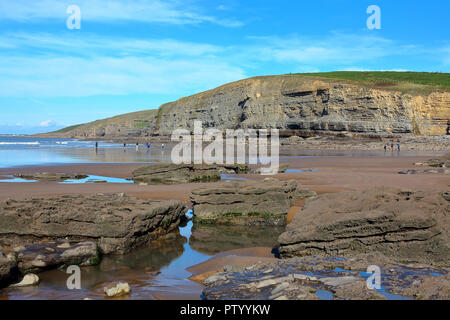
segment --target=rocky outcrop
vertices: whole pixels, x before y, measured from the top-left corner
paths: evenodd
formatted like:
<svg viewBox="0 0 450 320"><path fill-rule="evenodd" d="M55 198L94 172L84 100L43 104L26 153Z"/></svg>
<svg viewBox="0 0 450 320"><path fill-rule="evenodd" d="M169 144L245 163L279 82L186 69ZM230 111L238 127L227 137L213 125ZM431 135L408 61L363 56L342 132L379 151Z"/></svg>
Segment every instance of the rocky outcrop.
<svg viewBox="0 0 450 320"><path fill-rule="evenodd" d="M450 154L446 154L445 156L438 158L426 160L427 161L415 163L415 165L427 166L445 168L450 168Z"/></svg>
<svg viewBox="0 0 450 320"><path fill-rule="evenodd" d="M49 134L51 136L78 138L98 138L107 139L161 135L168 136L177 128L193 130L194 120L202 120L204 128L232 129L241 128L279 128L283 136L300 135L306 136L319 133L384 134L444 135L449 133L450 113L450 92L434 92L427 95L413 96L399 92L348 84L339 82L317 80L299 75L283 75L279 76L256 77L235 82L163 105L157 110L143 111L98 121Z"/></svg>
<svg viewBox="0 0 450 320"><path fill-rule="evenodd" d="M82 174L77 174L55 173L49 173L43 172L45 173L23 174L14 174L15 177L30 180L54 181L61 182L66 180L71 179L79 180L87 178L89 176Z"/></svg>
<svg viewBox="0 0 450 320"><path fill-rule="evenodd" d="M401 265L389 260L385 257L378 255L371 254L357 256L349 258L333 258L318 256L285 259L275 262L260 262L247 267L235 266L225 266L223 272L212 275L205 280L203 294L206 299L211 300L317 300L375 300L398 299L434 299L446 300L450 298L450 273L446 270L438 269L426 266ZM367 277L373 273L367 272L367 267L376 264L380 269L382 281L380 290L368 288L367 283Z"/></svg>
<svg viewBox="0 0 450 320"><path fill-rule="evenodd" d="M94 195L70 195L48 198L40 198L21 200L8 200L0 202L0 245L22 244L28 242L34 243L47 238L54 239L67 239L71 241L92 241L96 243L102 253L124 253L137 246L158 238L176 229L185 212L185 206L180 201L153 201L143 200L121 194L98 194Z"/></svg>
<svg viewBox="0 0 450 320"><path fill-rule="evenodd" d="M25 244L14 248L15 259L20 272L24 274L28 272L37 272L48 269L63 266L75 265L84 266L89 266L98 264L100 261L100 253L96 243L92 241L88 241L76 243L70 243L64 240L65 241L43 241L39 243L29 244Z"/></svg>
<svg viewBox="0 0 450 320"><path fill-rule="evenodd" d="M17 263L13 256L9 255L6 255L0 248L0 288L10 281L14 276L15 271L13 270L17 268Z"/></svg>
<svg viewBox="0 0 450 320"><path fill-rule="evenodd" d="M286 224L286 216L294 200L313 196L316 194L308 189L300 188L296 181L279 181L275 179L268 178L262 181L254 181L224 182L213 187L203 187L192 191L190 198L192 203L196 221L200 223L228 224L245 225L282 225Z"/></svg>
<svg viewBox="0 0 450 320"><path fill-rule="evenodd" d="M413 169L409 169L407 170L402 170L397 173L402 174L450 174L450 169L427 169L421 170Z"/></svg>
<svg viewBox="0 0 450 320"><path fill-rule="evenodd" d="M177 184L197 182L213 182L221 179L221 174L227 174L246 173L249 168L245 165L206 165L182 164L178 165L172 164L159 164L155 165L143 167L133 171L133 178L136 183L147 185L150 184Z"/></svg>
<svg viewBox="0 0 450 320"><path fill-rule="evenodd" d="M449 199L446 195L441 193L404 191L384 189L375 189L361 192L347 192L332 194L325 194L306 202L305 206L301 212L294 217L292 223L287 226L287 231L279 237L280 246L279 250L282 257L317 255L336 256L350 256L358 253L373 252L379 252L400 262L415 262L448 267L450 263L450 241L449 237L450 219L450 204Z"/></svg>

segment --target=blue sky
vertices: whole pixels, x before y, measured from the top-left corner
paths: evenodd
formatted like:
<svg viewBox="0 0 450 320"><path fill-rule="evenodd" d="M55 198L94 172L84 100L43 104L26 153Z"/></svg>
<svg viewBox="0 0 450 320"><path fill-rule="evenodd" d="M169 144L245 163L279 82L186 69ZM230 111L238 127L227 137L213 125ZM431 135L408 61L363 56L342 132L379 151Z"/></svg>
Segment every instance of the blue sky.
<svg viewBox="0 0 450 320"><path fill-rule="evenodd" d="M0 133L24 133L41 132L133 111L156 108L161 104L233 81L257 75L344 70L373 70L450 71L450 2L446 0L415 1L411 0L296 0L290 1L182 0L111 0L107 1L95 0L0 0ZM68 6L75 4L81 9L81 30L69 30L66 25ZM369 16L365 10L371 5L378 5L381 10L381 30L368 30L366 23Z"/></svg>

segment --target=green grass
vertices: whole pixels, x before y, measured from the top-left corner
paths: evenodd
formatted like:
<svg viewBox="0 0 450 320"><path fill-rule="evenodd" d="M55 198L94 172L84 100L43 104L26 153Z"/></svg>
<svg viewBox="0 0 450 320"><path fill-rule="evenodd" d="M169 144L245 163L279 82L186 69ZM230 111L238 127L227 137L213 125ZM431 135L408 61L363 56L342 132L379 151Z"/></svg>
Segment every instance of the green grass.
<svg viewBox="0 0 450 320"><path fill-rule="evenodd" d="M237 216L235 217L239 216L241 216L244 215L240 212L227 212L221 215L224 216Z"/></svg>
<svg viewBox="0 0 450 320"><path fill-rule="evenodd" d="M437 90L450 91L450 73L438 73L416 72L370 71L366 72L350 71L335 71L337 72L315 73L308 73L296 74L296 75L316 77L323 79L328 79L349 82L379 89L396 90L406 93L415 94L429 93Z"/></svg>
<svg viewBox="0 0 450 320"><path fill-rule="evenodd" d="M75 125L67 127L66 127L62 129L55 131L55 133L63 133L71 131L83 125L84 124L77 124L79 125Z"/></svg>
<svg viewBox="0 0 450 320"><path fill-rule="evenodd" d="M135 121L133 126L135 127L133 128L138 128L140 129L145 128L150 126L149 122L147 121Z"/></svg>

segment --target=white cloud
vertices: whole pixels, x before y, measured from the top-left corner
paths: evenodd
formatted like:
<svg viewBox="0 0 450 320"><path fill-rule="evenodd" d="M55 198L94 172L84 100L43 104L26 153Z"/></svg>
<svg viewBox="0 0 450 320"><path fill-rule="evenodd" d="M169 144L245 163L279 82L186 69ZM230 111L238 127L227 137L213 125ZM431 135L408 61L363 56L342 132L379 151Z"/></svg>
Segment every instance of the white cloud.
<svg viewBox="0 0 450 320"><path fill-rule="evenodd" d="M319 39L295 36L283 37L250 37L245 44L226 47L204 43L199 43L168 39L143 39L102 37L97 35L65 33L58 35L43 33L8 33L0 36L0 43L6 42L14 49L0 49L0 97L24 97L28 98L55 97L77 97L98 95L153 94L169 94L181 96L212 88L225 83L245 78L252 69L255 75L287 72L315 72L332 70L407 69L409 65L396 65L393 60L402 61L406 58L426 56L442 63L449 57L449 50L432 48L411 47L407 45L401 46L390 40L366 34L353 35L333 33L327 37Z"/></svg>
<svg viewBox="0 0 450 320"><path fill-rule="evenodd" d="M36 49L47 52L52 51L60 54L69 55L75 54L86 55L128 56L135 55L150 55L171 56L175 55L184 56L199 56L217 53L223 50L223 48L215 45L175 40L176 39L135 39L115 37L115 38L104 37L92 34L85 33L78 35L68 32L58 35L46 33L29 33L19 32L17 33L8 33L0 36L0 49L2 44L7 44L9 49L13 48L18 49L25 47Z"/></svg>
<svg viewBox="0 0 450 320"><path fill-rule="evenodd" d="M60 36L43 33L28 34L24 33L0 35L0 42L5 41L14 46L17 54L5 53L0 55L0 96L9 97L55 97L70 96L75 97L105 94L184 94L209 89L227 82L241 79L245 77L244 71L231 63L224 52L227 48L201 43L186 42L170 39L131 39L102 37L90 34L76 35L65 33ZM31 55L27 54L30 50L41 53Z"/></svg>
<svg viewBox="0 0 450 320"><path fill-rule="evenodd" d="M375 36L364 34L357 35L333 33L328 36L319 39L315 38L294 36L286 37L250 37L249 40L255 40L262 44L255 46L255 49L261 53L257 56L263 60L274 60L280 62L292 62L306 64L318 64L322 63L333 64L351 64L360 61L369 61L373 59L403 52L407 49L403 48L397 46L390 40Z"/></svg>
<svg viewBox="0 0 450 320"><path fill-rule="evenodd" d="M41 122L40 123L40 127L49 127L55 125L55 122L52 120L46 120Z"/></svg>
<svg viewBox="0 0 450 320"><path fill-rule="evenodd" d="M224 83L244 78L245 74L241 69L214 59L178 60L167 60L150 57L142 58L130 57L116 58L106 57L84 58L63 57L53 58L44 58L24 57L20 58L8 57L3 57L0 66L0 96L8 97L39 97L86 96L106 94L131 94L135 93L158 94L175 94L181 92L194 92L211 88Z"/></svg>
<svg viewBox="0 0 450 320"><path fill-rule="evenodd" d="M68 16L66 10L68 6L74 4L80 7L82 20L115 23L118 21L134 21L150 23L187 24L197 24L207 22L229 27L235 27L242 26L242 22L231 18L227 19L220 19L211 15L203 14L199 8L195 8L191 3L187 2L171 0L137 0L131 1L111 0L107 1L101 0L32 0L16 0L12 1L0 1L0 19L9 19L24 22L39 19L60 19L65 20Z"/></svg>

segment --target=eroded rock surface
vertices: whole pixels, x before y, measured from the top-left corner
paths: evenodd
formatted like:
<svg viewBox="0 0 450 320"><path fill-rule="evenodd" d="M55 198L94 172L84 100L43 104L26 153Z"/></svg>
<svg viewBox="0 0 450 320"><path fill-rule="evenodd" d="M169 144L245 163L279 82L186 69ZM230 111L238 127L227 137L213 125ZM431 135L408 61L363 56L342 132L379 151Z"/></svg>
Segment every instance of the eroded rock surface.
<svg viewBox="0 0 450 320"><path fill-rule="evenodd" d="M82 174L78 174L56 173L48 173L44 172L44 173L23 174L17 173L19 174L14 174L15 177L30 180L54 181L61 182L69 179L73 179L78 180L87 178L89 176Z"/></svg>
<svg viewBox="0 0 450 320"><path fill-rule="evenodd" d="M427 266L412 266L397 264L380 255L374 254L356 256L351 258L314 256L283 259L276 262L260 262L248 267L225 267L224 272L213 275L205 280L203 293L206 299L214 300L219 299L310 300L325 299L346 300L353 299L362 300L407 299L450 299L450 274L448 270L434 268ZM380 267L382 283L380 289L372 289L367 287L367 279L371 274L366 272L369 265L376 265Z"/></svg>
<svg viewBox="0 0 450 320"><path fill-rule="evenodd" d="M286 224L286 216L294 200L315 196L316 193L308 189L300 187L296 181L279 181L268 177L267 179L259 181L252 181L226 182L210 187L203 187L192 191L190 198L193 205L196 221L204 223L248 225L256 225L260 224L271 225L282 225Z"/></svg>
<svg viewBox="0 0 450 320"><path fill-rule="evenodd" d="M450 265L450 244L449 239L450 217L450 202L446 193L430 192L417 192L386 189L373 189L368 191L358 192L345 192L333 194L325 194L306 202L305 206L301 212L295 216L291 224L287 225L287 231L279 237L280 247L279 251L282 257L318 255L337 256L348 256L366 252L379 252L399 262L414 262L446 267Z"/></svg>
<svg viewBox="0 0 450 320"><path fill-rule="evenodd" d="M172 164L159 164L155 165L143 167L133 171L133 178L135 183L146 184L177 184L197 182L211 182L221 180L221 173L246 173L249 168L245 165L206 165L182 164L178 165Z"/></svg>
<svg viewBox="0 0 450 320"><path fill-rule="evenodd" d="M96 243L102 253L124 253L137 246L158 238L176 229L185 212L185 206L179 201L157 201L143 200L121 194L97 194L95 195L67 195L49 198L38 198L22 200L8 200L0 202L0 245L18 245L39 242L44 238L53 239L67 239L71 241L92 241Z"/></svg>
<svg viewBox="0 0 450 320"><path fill-rule="evenodd" d="M11 255L6 255L0 248L0 287L2 287L5 283L9 282L14 275L14 270L17 266L17 262L16 261Z"/></svg>
<svg viewBox="0 0 450 320"><path fill-rule="evenodd" d="M148 137L156 134L170 136L175 129L182 128L193 131L194 120L201 120L206 127L219 129L250 128L280 128L287 135L294 135L300 132L321 133L391 134L444 135L448 133L449 121L450 93L446 91L414 96L396 91L347 84L337 81L323 81L296 75L257 77L230 83L211 90L180 99L163 105L157 110L148 110L93 122L50 134L48 136L79 138L109 138Z"/></svg>

